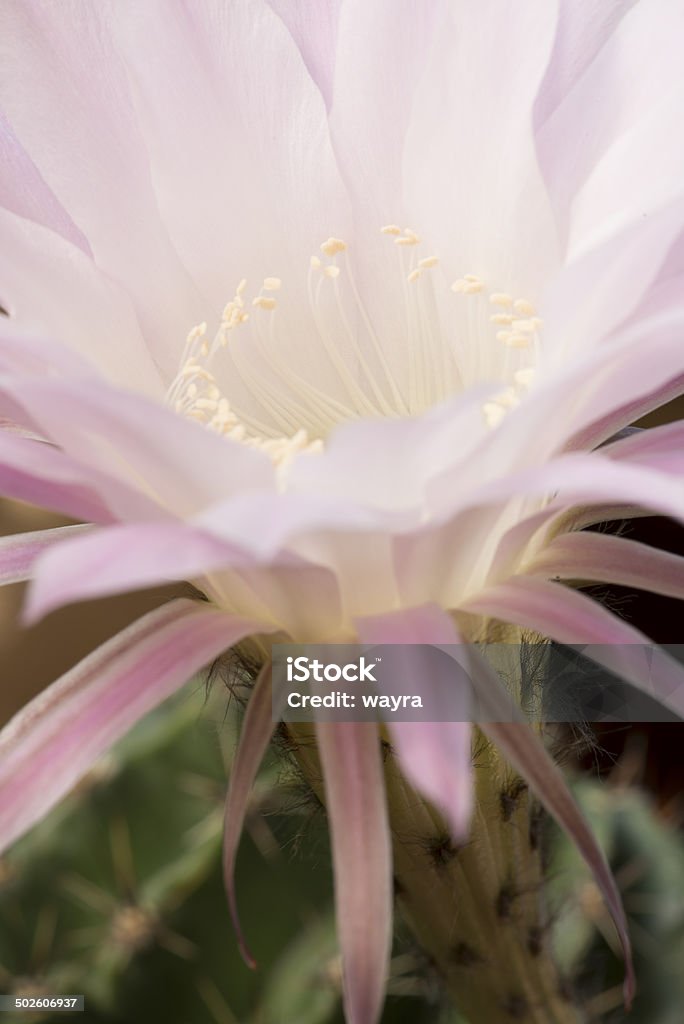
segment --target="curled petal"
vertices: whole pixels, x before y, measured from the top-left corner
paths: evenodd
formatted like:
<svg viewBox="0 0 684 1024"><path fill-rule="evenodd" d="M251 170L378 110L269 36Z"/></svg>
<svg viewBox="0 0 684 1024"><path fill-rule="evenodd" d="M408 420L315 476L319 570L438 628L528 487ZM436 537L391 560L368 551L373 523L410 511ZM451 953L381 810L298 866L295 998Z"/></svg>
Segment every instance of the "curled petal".
<svg viewBox="0 0 684 1024"><path fill-rule="evenodd" d="M322 762L334 860L336 917L343 962L345 1011L348 1024L377 1024L382 1009L392 939L392 866L390 838L379 739L375 723L319 722L316 727L319 752Z"/></svg>

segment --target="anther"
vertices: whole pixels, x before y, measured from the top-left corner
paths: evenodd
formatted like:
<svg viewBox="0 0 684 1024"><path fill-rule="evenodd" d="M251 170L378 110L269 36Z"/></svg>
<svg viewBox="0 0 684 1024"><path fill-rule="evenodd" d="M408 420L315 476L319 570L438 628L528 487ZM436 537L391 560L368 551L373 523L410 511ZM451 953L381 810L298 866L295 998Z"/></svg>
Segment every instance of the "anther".
<svg viewBox="0 0 684 1024"><path fill-rule="evenodd" d="M335 265L327 265L323 270L324 276L330 279L333 279L338 277L340 273L340 268Z"/></svg>
<svg viewBox="0 0 684 1024"><path fill-rule="evenodd" d="M515 311L525 316L533 316L536 311L532 303L524 299L517 299L513 304Z"/></svg>
<svg viewBox="0 0 684 1024"><path fill-rule="evenodd" d="M409 283L413 283L419 279L423 271L419 268L416 268L410 272L407 276L407 280Z"/></svg>
<svg viewBox="0 0 684 1024"><path fill-rule="evenodd" d="M321 267L321 260L315 255L311 257L310 262L311 269L316 270Z"/></svg>
<svg viewBox="0 0 684 1024"><path fill-rule="evenodd" d="M275 298L266 296L258 296L251 301L253 306L266 310L273 310L276 306L276 302Z"/></svg>
<svg viewBox="0 0 684 1024"><path fill-rule="evenodd" d="M513 298L508 293L496 292L489 295L489 300L491 304L504 307L509 307L513 305Z"/></svg>
<svg viewBox="0 0 684 1024"><path fill-rule="evenodd" d="M426 257L419 260L418 265L419 268L431 268L437 265L439 261L438 257L434 256L429 256L431 257Z"/></svg>
<svg viewBox="0 0 684 1024"><path fill-rule="evenodd" d="M331 236L325 242L321 244L320 248L324 255L331 257L348 249L346 244L343 240Z"/></svg>
<svg viewBox="0 0 684 1024"><path fill-rule="evenodd" d="M514 348L529 348L531 343L528 336L518 333L511 333L504 343L509 347Z"/></svg>
<svg viewBox="0 0 684 1024"><path fill-rule="evenodd" d="M501 313L499 314L495 314L490 316L490 321L495 324L500 325L509 325L513 323L513 317L509 314L505 314Z"/></svg>
<svg viewBox="0 0 684 1024"><path fill-rule="evenodd" d="M397 225L393 224L389 224L384 226L380 229L383 234L396 236L401 234L401 228Z"/></svg>
<svg viewBox="0 0 684 1024"><path fill-rule="evenodd" d="M282 283L281 279L276 277L266 277L263 282L263 289L267 291L277 291L281 289Z"/></svg>

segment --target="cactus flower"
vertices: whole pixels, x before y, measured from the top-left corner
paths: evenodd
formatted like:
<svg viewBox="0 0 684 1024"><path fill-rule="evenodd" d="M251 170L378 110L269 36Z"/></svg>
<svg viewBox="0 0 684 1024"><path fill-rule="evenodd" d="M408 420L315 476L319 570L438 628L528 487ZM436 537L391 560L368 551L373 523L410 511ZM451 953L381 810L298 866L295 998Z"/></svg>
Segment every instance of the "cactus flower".
<svg viewBox="0 0 684 1024"><path fill-rule="evenodd" d="M683 389L684 159L680 46L684 9L670 2L452 2L201 0L196 4L97 0L56 5L6 0L0 10L0 486L0 494L64 513L85 525L17 536L0 542L0 583L29 579L28 622L66 603L175 580L190 580L207 600L178 599L145 616L54 683L9 724L0 737L0 829L5 846L36 822L125 730L228 648L255 637L266 656L273 641L449 644L481 639L495 621L561 642L594 643L615 654L624 678L641 683L640 632L565 581L606 581L682 597L682 560L625 538L582 532L584 525L649 512L684 519L684 430L679 423L614 441L615 432ZM347 1020L375 1024L382 1007L391 933L391 851L377 729L352 722L316 726L332 835ZM411 722L390 727L406 778L440 810L456 838L467 831L471 802L469 724ZM619 897L601 852L543 744L525 726L493 722L484 728L579 847L598 879L620 932L627 960L627 999L632 989L629 943ZM249 703L228 799L225 858L231 907L235 853L251 782L273 730L266 663ZM684 710L682 670L663 655L654 661L652 684L675 711ZM497 687L480 665L483 689L496 709Z"/></svg>

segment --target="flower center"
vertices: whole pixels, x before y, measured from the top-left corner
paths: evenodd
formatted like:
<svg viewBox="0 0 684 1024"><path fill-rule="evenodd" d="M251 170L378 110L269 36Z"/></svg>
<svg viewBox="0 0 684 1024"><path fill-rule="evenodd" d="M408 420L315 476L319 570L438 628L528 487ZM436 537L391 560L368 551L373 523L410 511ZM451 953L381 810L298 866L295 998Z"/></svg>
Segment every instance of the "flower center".
<svg viewBox="0 0 684 1024"><path fill-rule="evenodd" d="M440 401L476 383L494 382L492 396L481 406L485 422L494 429L532 384L541 342L542 323L531 300L492 287L478 274L466 273L449 285L436 255L420 256L421 240L414 231L391 224L380 229L397 254L394 272L379 279L386 293L387 322L382 323L384 292L375 283L372 314L357 283L345 241L330 236L310 260L306 290L305 345L312 346L301 367L282 346L283 339L301 335L302 318L286 308L284 324L277 320L286 291L279 277L265 277L258 293L247 299L247 282L243 279L223 311L219 328L211 341L204 323L190 330L178 372L167 393L167 402L180 413L221 434L266 452L278 467L286 468L296 453L321 451L326 434L335 424L356 417L415 416ZM313 355L324 369L321 381L309 370ZM240 385L240 396L231 395L234 382ZM397 321L401 323L402 338L395 334Z"/></svg>

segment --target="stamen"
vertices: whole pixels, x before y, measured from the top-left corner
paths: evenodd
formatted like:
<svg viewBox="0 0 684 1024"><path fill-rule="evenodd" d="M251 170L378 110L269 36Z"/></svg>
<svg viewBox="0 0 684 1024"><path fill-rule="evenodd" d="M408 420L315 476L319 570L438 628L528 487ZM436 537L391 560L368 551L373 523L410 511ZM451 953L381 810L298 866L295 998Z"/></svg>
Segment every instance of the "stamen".
<svg viewBox="0 0 684 1024"><path fill-rule="evenodd" d="M276 323L282 323L275 294L284 288L280 276L265 276L258 294L246 300L247 280L241 280L232 299L225 306L213 342L207 336L207 323L198 324L188 334L178 373L168 389L167 401L177 412L226 437L265 452L277 467L280 481L292 460L299 452L320 453L325 435L335 423L359 416L399 416L417 414L462 387L486 380L499 380L502 389L481 406L487 425L496 427L533 383L543 324L531 300L503 291L491 291L480 274L468 273L452 282L450 290L467 298L485 293L491 312L481 300L456 304L453 322L444 322L433 288L443 287L441 275L424 276L441 262L437 254L422 257L402 251L420 245L420 236L410 228L388 223L379 230L393 239L401 251L397 253L406 349L406 382L400 386L384 336L372 321L354 279L353 264L346 255L340 266L335 258L349 249L345 241L332 235L319 246L323 257L311 255L307 284L310 306L311 342L318 345L343 391L342 396L322 390L295 370L287 345L278 344ZM234 375L254 401L248 412L235 408L220 388L227 372ZM245 303L272 316L255 315L248 329L248 346L232 344L224 356L232 332L250 321ZM250 356L250 344L259 357L258 366ZM265 411L263 423L259 417L259 406ZM288 332L294 324L286 320Z"/></svg>
<svg viewBox="0 0 684 1024"><path fill-rule="evenodd" d="M320 247L321 251L327 256L331 257L347 249L347 245L343 240L333 237L329 237Z"/></svg>

